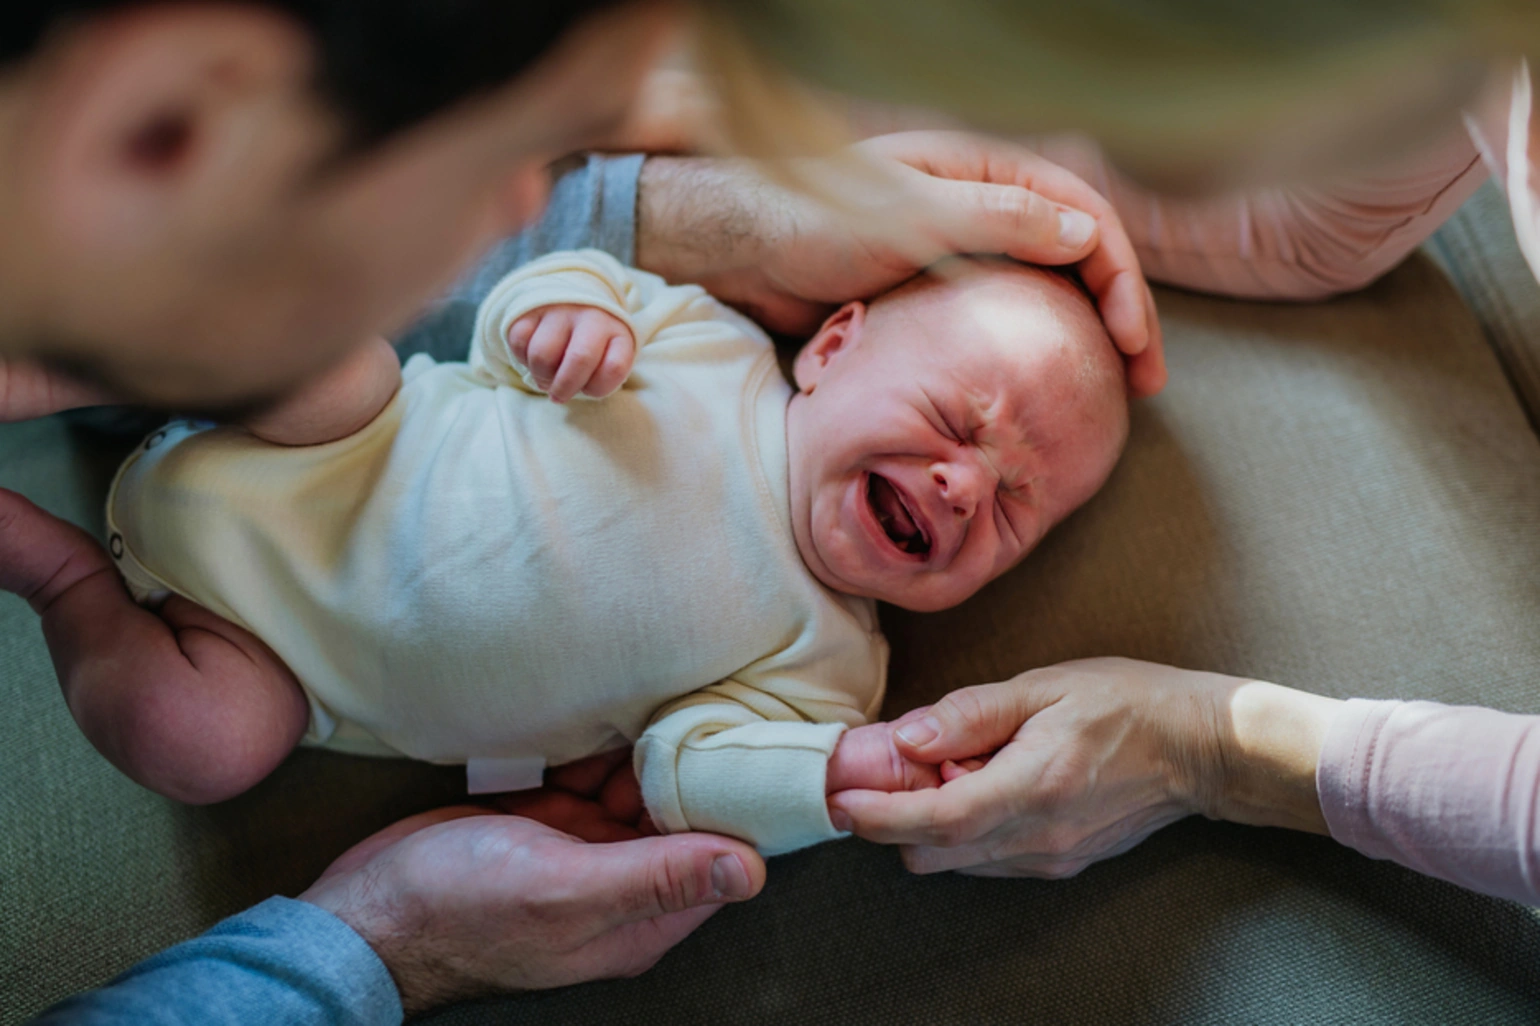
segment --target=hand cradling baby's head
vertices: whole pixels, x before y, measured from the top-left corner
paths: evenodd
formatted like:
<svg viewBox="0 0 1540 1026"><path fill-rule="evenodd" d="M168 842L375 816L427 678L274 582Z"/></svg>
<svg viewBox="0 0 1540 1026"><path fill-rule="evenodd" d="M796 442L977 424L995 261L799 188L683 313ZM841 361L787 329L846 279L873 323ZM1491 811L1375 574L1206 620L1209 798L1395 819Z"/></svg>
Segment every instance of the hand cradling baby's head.
<svg viewBox="0 0 1540 1026"><path fill-rule="evenodd" d="M944 609L962 601L1019 561L1059 521L1090 498L1108 477L1127 439L1128 417L1124 368L1091 302L1072 280L1056 272L998 261L954 260L869 303L849 303L829 319L798 355L794 366L798 390L787 413L793 525L802 559L826 586L921 611Z"/></svg>

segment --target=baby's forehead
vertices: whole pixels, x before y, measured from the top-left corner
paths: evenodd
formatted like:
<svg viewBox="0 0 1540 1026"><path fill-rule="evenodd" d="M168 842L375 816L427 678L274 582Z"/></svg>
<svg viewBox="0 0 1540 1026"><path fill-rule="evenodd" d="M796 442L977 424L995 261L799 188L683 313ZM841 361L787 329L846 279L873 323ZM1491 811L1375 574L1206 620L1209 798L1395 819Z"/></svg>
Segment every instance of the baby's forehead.
<svg viewBox="0 0 1540 1026"><path fill-rule="evenodd" d="M894 293L893 317L882 317L875 326L903 337L893 339L914 358L899 360L926 381L960 397L973 412L987 418L996 412L1019 424L1025 432L1044 440L1120 417L1114 408L1126 406L1123 364L1092 303L1076 283L1055 272L1015 264L969 263L952 274L914 283L911 293Z"/></svg>
<svg viewBox="0 0 1540 1026"><path fill-rule="evenodd" d="M1076 283L1057 271L1000 262L955 261L940 267L873 303L878 334L893 334L920 351L938 354L959 370L971 365L986 374L990 367L1046 368L1047 363L1097 358L1096 349L1111 345L1093 304Z"/></svg>

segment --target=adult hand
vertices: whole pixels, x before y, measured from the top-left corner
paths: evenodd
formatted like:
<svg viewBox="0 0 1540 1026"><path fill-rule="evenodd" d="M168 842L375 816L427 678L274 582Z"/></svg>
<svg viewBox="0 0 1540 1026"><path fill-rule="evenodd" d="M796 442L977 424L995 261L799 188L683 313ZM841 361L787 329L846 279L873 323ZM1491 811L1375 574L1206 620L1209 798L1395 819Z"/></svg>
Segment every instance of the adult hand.
<svg viewBox="0 0 1540 1026"><path fill-rule="evenodd" d="M301 898L334 912L370 943L392 973L408 1015L445 1002L498 991L546 988L643 972L725 903L749 899L764 886L764 864L752 848L738 841L706 834L685 834L592 845L551 826L464 805L414 816L371 837L340 857Z"/></svg>
<svg viewBox="0 0 1540 1026"><path fill-rule="evenodd" d="M938 259L956 253L1002 253L1031 264L1077 264L1116 345L1128 359L1131 391L1138 396L1158 393L1166 378L1160 331L1152 298L1127 234L1110 204L1079 178L1019 145L957 132L910 132L873 138L851 147L858 161L803 162L798 171L833 194L840 210L766 180L747 162L693 158L653 158L644 165L638 194L637 263L673 281L695 281L745 310L770 329L795 334L809 334L834 304L876 294L905 280Z"/></svg>
<svg viewBox="0 0 1540 1026"><path fill-rule="evenodd" d="M962 762L973 770L944 772L949 781L936 790L889 794L847 790L829 798L835 824L874 841L905 844L904 861L915 872L954 870L979 875L1071 876L1094 862L1126 851L1163 826L1197 811L1217 818L1325 832L1314 783L1315 768L1336 701L1270 684L1122 659L1092 659L1031 671L1010 681L955 691L923 714L901 720L896 742L907 757L935 763Z"/></svg>
<svg viewBox="0 0 1540 1026"><path fill-rule="evenodd" d="M543 787L499 795L492 801L500 811L534 819L590 842L613 842L658 834L647 812L632 764L633 749L628 746L555 767L546 772Z"/></svg>

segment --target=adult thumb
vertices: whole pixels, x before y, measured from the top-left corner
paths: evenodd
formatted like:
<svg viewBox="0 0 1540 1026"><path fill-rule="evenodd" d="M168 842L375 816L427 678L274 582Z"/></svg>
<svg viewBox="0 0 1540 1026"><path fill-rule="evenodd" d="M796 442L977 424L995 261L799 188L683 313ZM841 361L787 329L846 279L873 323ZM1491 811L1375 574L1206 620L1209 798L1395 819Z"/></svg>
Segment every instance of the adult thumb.
<svg viewBox="0 0 1540 1026"><path fill-rule="evenodd" d="M1094 217L1017 185L930 178L922 183L937 224L943 226L948 246L956 252L1001 253L1031 264L1062 265L1082 260L1096 248L1099 227Z"/></svg>
<svg viewBox="0 0 1540 1026"><path fill-rule="evenodd" d="M766 872L763 859L747 844L725 837L700 833L688 833L585 846L585 854L597 861L585 875L600 902L612 910L612 925L648 920L699 907L742 901L754 897L764 886Z"/></svg>
<svg viewBox="0 0 1540 1026"><path fill-rule="evenodd" d="M1035 682L1029 672L1009 681L965 688L950 693L932 707L926 715L900 725L895 729L895 740L903 755L921 761L938 764L946 760L961 760L994 752L1008 742L1028 719L1057 700L1061 692Z"/></svg>

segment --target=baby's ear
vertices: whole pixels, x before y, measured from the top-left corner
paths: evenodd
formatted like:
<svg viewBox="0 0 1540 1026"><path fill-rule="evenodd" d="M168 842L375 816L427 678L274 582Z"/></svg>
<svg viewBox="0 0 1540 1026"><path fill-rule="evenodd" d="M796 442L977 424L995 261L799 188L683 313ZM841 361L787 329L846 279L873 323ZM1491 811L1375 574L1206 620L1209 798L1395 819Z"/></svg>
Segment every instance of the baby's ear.
<svg viewBox="0 0 1540 1026"><path fill-rule="evenodd" d="M827 367L842 353L848 351L859 338L865 319L866 305L859 301L853 301L843 306L828 318L813 337L809 339L797 355L793 365L794 376L798 389L805 393L811 393Z"/></svg>

